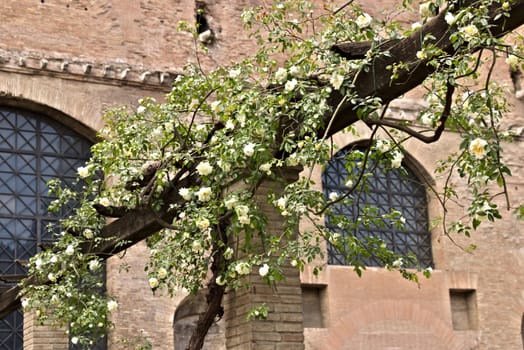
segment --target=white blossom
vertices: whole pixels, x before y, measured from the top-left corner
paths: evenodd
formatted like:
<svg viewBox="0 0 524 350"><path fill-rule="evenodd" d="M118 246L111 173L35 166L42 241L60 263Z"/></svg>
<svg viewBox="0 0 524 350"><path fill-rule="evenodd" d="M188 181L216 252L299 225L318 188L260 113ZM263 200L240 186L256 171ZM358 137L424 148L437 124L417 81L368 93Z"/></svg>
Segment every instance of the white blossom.
<svg viewBox="0 0 524 350"><path fill-rule="evenodd" d="M235 211L238 217L239 216L244 216L248 215L249 211L249 207L245 205L239 205L235 207Z"/></svg>
<svg viewBox="0 0 524 350"><path fill-rule="evenodd" d="M267 174L267 175L271 175L271 163L265 163L259 166L259 170Z"/></svg>
<svg viewBox="0 0 524 350"><path fill-rule="evenodd" d="M243 153L247 156L249 157L253 155L255 151L255 148L256 144L252 143L247 143L243 148Z"/></svg>
<svg viewBox="0 0 524 350"><path fill-rule="evenodd" d="M289 92L294 90L298 83L298 81L294 78L286 82L285 86L285 90Z"/></svg>
<svg viewBox="0 0 524 350"><path fill-rule="evenodd" d="M241 215L243 216L238 216L238 220L241 225L249 225L251 223L250 218L250 217L246 215Z"/></svg>
<svg viewBox="0 0 524 350"><path fill-rule="evenodd" d="M99 199L99 204L106 207L110 205L110 201L107 197L103 197Z"/></svg>
<svg viewBox="0 0 524 350"><path fill-rule="evenodd" d="M378 139L376 142L376 148L379 152L383 153L387 152L391 149L391 145L389 141L388 140Z"/></svg>
<svg viewBox="0 0 524 350"><path fill-rule="evenodd" d="M519 59L518 57L512 54L511 54L507 57L506 61L512 68L516 68L518 67Z"/></svg>
<svg viewBox="0 0 524 350"><path fill-rule="evenodd" d="M75 252L75 250L73 246L72 245L68 245L66 248L65 253L67 255L73 255Z"/></svg>
<svg viewBox="0 0 524 350"><path fill-rule="evenodd" d="M56 275L52 273L48 273L47 277L49 281L54 282L58 281L57 280L57 279Z"/></svg>
<svg viewBox="0 0 524 350"><path fill-rule="evenodd" d="M420 22L416 22L411 24L411 29L413 30L417 30L422 27L422 24Z"/></svg>
<svg viewBox="0 0 524 350"><path fill-rule="evenodd" d="M471 141L468 149L471 154L477 159L483 159L486 155L486 146L488 145L487 141L484 140L480 138L477 138Z"/></svg>
<svg viewBox="0 0 524 350"><path fill-rule="evenodd" d="M206 218L204 218L197 221L196 222L196 226L201 229L205 229L209 228L210 224L209 220Z"/></svg>
<svg viewBox="0 0 524 350"><path fill-rule="evenodd" d="M261 277L265 277L269 272L269 265L267 264L262 265L259 269L259 274Z"/></svg>
<svg viewBox="0 0 524 350"><path fill-rule="evenodd" d="M236 273L237 273L240 275L246 275L250 273L251 271L251 267L249 263L245 262L240 262L236 264L235 269Z"/></svg>
<svg viewBox="0 0 524 350"><path fill-rule="evenodd" d="M280 210L284 210L286 207L287 202L287 198L285 197L280 197L276 202L276 204Z"/></svg>
<svg viewBox="0 0 524 350"><path fill-rule="evenodd" d="M226 283L226 279L222 276L221 275L216 278L216 284L220 286L224 286Z"/></svg>
<svg viewBox="0 0 524 350"><path fill-rule="evenodd" d="M403 259L401 258L399 258L394 261L393 261L392 265L394 268L398 268L402 267L403 263Z"/></svg>
<svg viewBox="0 0 524 350"><path fill-rule="evenodd" d="M118 303L116 302L117 301L111 300L107 302L107 309L110 313L111 312L115 311L118 307Z"/></svg>
<svg viewBox="0 0 524 350"><path fill-rule="evenodd" d="M333 87L335 90L339 90L341 86L344 81L344 76L340 74L336 73L335 73L331 75L330 82Z"/></svg>
<svg viewBox="0 0 524 350"><path fill-rule="evenodd" d="M203 248L201 243L200 240L194 240L192 243L192 251L196 253L201 253L203 252Z"/></svg>
<svg viewBox="0 0 524 350"><path fill-rule="evenodd" d="M198 199L198 200L202 202L206 202L210 200L212 195L212 192L210 187L202 187L202 189L201 187L197 193Z"/></svg>
<svg viewBox="0 0 524 350"><path fill-rule="evenodd" d="M156 289L154 288L158 287L159 283L158 279L154 277L150 277L152 278L149 278L148 282L151 289Z"/></svg>
<svg viewBox="0 0 524 350"><path fill-rule="evenodd" d="M146 107L141 105L139 107L138 105L136 112L137 114L141 114L145 112L146 111Z"/></svg>
<svg viewBox="0 0 524 350"><path fill-rule="evenodd" d="M229 72L229 77L234 79L238 77L241 73L241 69L239 68L235 68L237 69L231 69Z"/></svg>
<svg viewBox="0 0 524 350"><path fill-rule="evenodd" d="M467 40L469 40L475 37L478 33L479 32L477 27L475 25L471 24L464 27L460 28L460 32L462 32Z"/></svg>
<svg viewBox="0 0 524 350"><path fill-rule="evenodd" d="M161 126L154 129L151 134L154 138L159 138L163 137L164 131L162 127Z"/></svg>
<svg viewBox="0 0 524 350"><path fill-rule="evenodd" d="M355 23L356 21L357 26L362 29L367 27L371 24L372 20L372 18L369 14L365 13L363 13L357 17Z"/></svg>
<svg viewBox="0 0 524 350"><path fill-rule="evenodd" d="M329 193L329 200L332 201L336 201L339 197L338 193L334 192L330 192L332 193Z"/></svg>
<svg viewBox="0 0 524 350"><path fill-rule="evenodd" d="M78 344L79 340L79 338L75 336L71 338L71 343L74 345Z"/></svg>
<svg viewBox="0 0 524 350"><path fill-rule="evenodd" d="M204 162L200 162L197 166L196 169L199 174L199 175L204 176L211 174L213 170L213 168L208 161L202 161Z"/></svg>
<svg viewBox="0 0 524 350"><path fill-rule="evenodd" d="M89 167L87 166L83 167L79 167L77 170L77 172L80 178L85 178L89 176Z"/></svg>
<svg viewBox="0 0 524 350"><path fill-rule="evenodd" d="M237 214L238 218L238 222L243 225L248 225L251 223L251 219L249 217L249 207L246 205L239 205L235 207L235 213Z"/></svg>
<svg viewBox="0 0 524 350"><path fill-rule="evenodd" d="M237 202L237 198L234 196L233 196L229 198L224 200L224 203L226 207L228 210L233 209L233 208Z"/></svg>
<svg viewBox="0 0 524 350"><path fill-rule="evenodd" d="M205 131L207 128L208 127L204 124L198 124L196 127L196 131L199 132ZM219 104L219 102L215 101L215 102Z"/></svg>
<svg viewBox="0 0 524 350"><path fill-rule="evenodd" d="M188 201L192 198L190 190L187 188L180 188L179 190L179 194L184 200Z"/></svg>
<svg viewBox="0 0 524 350"><path fill-rule="evenodd" d="M239 122L241 127L244 127L245 126L246 118L245 114L241 113L237 115L236 114L236 118L238 122Z"/></svg>
<svg viewBox="0 0 524 350"><path fill-rule="evenodd" d="M229 119L229 121L228 119L225 125L225 128L228 130L233 130L235 128L235 124L233 120Z"/></svg>
<svg viewBox="0 0 524 350"><path fill-rule="evenodd" d="M422 18L427 18L431 16L432 14L430 4L430 2L424 2L419 5L419 13Z"/></svg>
<svg viewBox="0 0 524 350"><path fill-rule="evenodd" d="M289 69L289 73L293 76L297 77L301 75L301 71L300 67L296 66L291 66Z"/></svg>
<svg viewBox="0 0 524 350"><path fill-rule="evenodd" d="M291 260L290 265L291 263L291 266L295 267L299 264L298 263L296 259L292 259L294 260Z"/></svg>
<svg viewBox="0 0 524 350"><path fill-rule="evenodd" d="M421 123L425 126L432 126L433 124L433 116L429 113L424 113L420 118Z"/></svg>
<svg viewBox="0 0 524 350"><path fill-rule="evenodd" d="M329 238L329 242L333 244L335 244L340 240L341 236L339 233L332 233L330 237Z"/></svg>
<svg viewBox="0 0 524 350"><path fill-rule="evenodd" d="M445 16L445 20L448 25L452 25L456 22L456 18L455 17L452 13L448 11Z"/></svg>
<svg viewBox="0 0 524 350"><path fill-rule="evenodd" d="M431 93L427 95L426 94L425 99L431 104L435 104L440 102L440 99L437 93Z"/></svg>
<svg viewBox="0 0 524 350"><path fill-rule="evenodd" d="M226 260L230 260L233 256L234 250L230 247L228 247L225 251L223 255L224 259Z"/></svg>
<svg viewBox="0 0 524 350"><path fill-rule="evenodd" d="M99 269L101 265L100 262L96 259L94 259L89 261L89 270L94 271L95 271Z"/></svg>
<svg viewBox="0 0 524 350"><path fill-rule="evenodd" d="M397 150L393 153L393 157L391 160L391 164L392 168L400 168L404 157L403 153Z"/></svg>
<svg viewBox="0 0 524 350"><path fill-rule="evenodd" d="M423 60L427 59L427 55L425 51L423 50L419 50L418 52L417 50L416 56L419 60Z"/></svg>
<svg viewBox="0 0 524 350"><path fill-rule="evenodd" d="M84 237L87 239L92 239L94 236L94 234L92 230L90 229L85 229L83 232Z"/></svg>
<svg viewBox="0 0 524 350"><path fill-rule="evenodd" d="M166 269L162 267L158 269L157 273L159 278L163 279L166 278L168 273Z"/></svg>
<svg viewBox="0 0 524 350"><path fill-rule="evenodd" d="M219 112L221 110L220 101L213 101L210 106L212 111L216 113L217 112Z"/></svg>
<svg viewBox="0 0 524 350"><path fill-rule="evenodd" d="M164 124L164 128L166 131L166 132L170 133L174 131L174 126L172 122L165 122Z"/></svg>
<svg viewBox="0 0 524 350"><path fill-rule="evenodd" d="M275 74L275 78L277 82L282 83L284 83L287 79L288 72L287 71L285 68L279 67L276 72Z"/></svg>
<svg viewBox="0 0 524 350"><path fill-rule="evenodd" d="M38 271L42 266L43 264L43 260L39 258L37 258L34 263L35 266Z"/></svg>
<svg viewBox="0 0 524 350"><path fill-rule="evenodd" d="M29 302L30 302L29 298L24 298L21 300L21 304L24 309L28 307L29 306Z"/></svg>

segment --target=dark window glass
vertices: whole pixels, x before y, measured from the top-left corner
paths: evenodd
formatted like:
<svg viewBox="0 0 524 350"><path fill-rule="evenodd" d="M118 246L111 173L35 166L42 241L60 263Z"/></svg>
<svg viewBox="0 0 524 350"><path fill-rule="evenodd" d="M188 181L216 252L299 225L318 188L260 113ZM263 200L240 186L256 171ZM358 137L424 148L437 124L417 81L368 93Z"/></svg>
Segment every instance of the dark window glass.
<svg viewBox="0 0 524 350"><path fill-rule="evenodd" d="M77 168L85 163L89 156L91 143L80 135L45 116L13 108L0 107L0 275L13 277L13 275L23 275L27 272L17 261L26 260L38 252L42 243L50 242L53 238L45 229L49 223L56 222L57 217L51 217L47 210L48 205L53 198L49 196L46 182L54 178L59 178L63 180L75 178ZM0 350L17 350L23 348L23 313L19 310L0 320ZM0 287L4 289L14 285L0 281Z"/></svg>
<svg viewBox="0 0 524 350"><path fill-rule="evenodd" d="M403 231L390 223L382 222L380 224L358 225L350 232L344 231L332 223L333 219L330 215L326 215L326 226L332 231L345 235L353 235L362 241L370 237L380 238L385 241L389 249L399 254L404 255L411 253L416 256L421 267L428 267L433 266L431 246L431 236L428 229L427 203L425 186L404 163L402 169L386 169L380 162L368 159L366 163L368 170L372 175L362 180L362 189L355 190L349 198L349 202L341 202L334 205L333 210L333 215L342 215L355 219L360 215L366 206L377 207L377 215L388 213L393 209L400 211L406 220ZM327 197L332 191L341 195L350 189L346 186L349 175L358 176L359 166L347 166L347 156L358 149L349 146L336 153L328 163L322 175L323 190ZM335 265L348 265L344 252L337 251L328 241L328 263ZM363 259L363 264L367 266L381 266L382 262L375 256Z"/></svg>

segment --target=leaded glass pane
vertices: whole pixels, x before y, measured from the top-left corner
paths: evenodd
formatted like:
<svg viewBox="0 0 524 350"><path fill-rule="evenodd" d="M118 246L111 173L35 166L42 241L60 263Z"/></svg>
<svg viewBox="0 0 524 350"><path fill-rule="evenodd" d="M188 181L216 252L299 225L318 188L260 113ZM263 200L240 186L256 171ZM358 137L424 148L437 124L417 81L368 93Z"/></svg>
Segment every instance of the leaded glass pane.
<svg viewBox="0 0 524 350"><path fill-rule="evenodd" d="M46 184L50 179L59 178L69 184L76 176L76 169L88 159L91 143L86 139L49 118L13 108L0 107L0 275L22 275L26 273L17 260L27 260L37 252L41 244L53 240L52 235L46 231L46 225L56 219L50 218L47 208L51 200ZM23 313L19 310L0 320L0 350L18 350L23 348ZM3 287L11 287L4 282Z"/></svg>
<svg viewBox="0 0 524 350"><path fill-rule="evenodd" d="M373 174L362 181L364 189L355 191L351 196L351 203L345 203L341 202L334 205L331 215L342 215L355 219L362 214L363 206L371 206L377 209L377 215L388 213L393 209L399 210L406 219L404 230L400 230L392 225L387 223L372 222L367 226L360 224L350 232L342 230L332 223L332 218L327 214L326 219L326 225L329 229L342 235L352 235L362 241L369 237L379 238L385 241L389 249L399 254L404 255L411 253L417 257L419 265L423 267L433 266L431 247L431 238L428 228L427 203L425 187L404 163L402 169L387 169L378 162L368 159L367 164L367 170ZM347 156L356 149L352 147L346 147L335 154L328 163L322 175L323 190L327 197L330 193L335 192L341 195L347 192L348 188L344 185L350 174L346 167ZM328 263L336 265L348 265L344 252L338 252L328 241ZM379 266L383 264L374 256L362 260L365 266ZM360 169L355 168L353 174L355 176Z"/></svg>

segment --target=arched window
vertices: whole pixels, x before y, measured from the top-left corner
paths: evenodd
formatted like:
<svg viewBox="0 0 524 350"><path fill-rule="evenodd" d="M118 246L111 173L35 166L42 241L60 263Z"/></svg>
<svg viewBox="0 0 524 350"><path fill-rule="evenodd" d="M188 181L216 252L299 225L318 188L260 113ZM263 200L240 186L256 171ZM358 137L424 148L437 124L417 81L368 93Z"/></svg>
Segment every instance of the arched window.
<svg viewBox="0 0 524 350"><path fill-rule="evenodd" d="M47 117L23 110L0 106L0 288L9 288L27 273L22 264L40 250L42 246L52 241L53 237L46 229L47 225L60 219L49 215L47 207L53 199L48 193L47 182L54 178L59 178L70 185L76 177L76 169L85 163L88 158L91 144L87 139ZM23 348L23 313L19 310L0 320L0 349L18 350ZM63 217L68 212L61 212Z"/></svg>
<svg viewBox="0 0 524 350"><path fill-rule="evenodd" d="M174 327L174 345L175 350L184 350L188 346L190 338L196 326L199 316L206 311L206 296L207 290L202 288L196 295L189 295L180 302L175 311L173 327ZM205 350L216 349L221 349L225 348L225 326L224 321L220 320L213 324L206 336L203 348Z"/></svg>
<svg viewBox="0 0 524 350"><path fill-rule="evenodd" d="M389 249L400 254L412 253L417 257L419 265L423 267L433 266L431 246L431 236L428 229L428 220L426 190L424 185L403 161L401 169L387 169L379 162L368 159L366 168L372 175L368 177L363 177L363 189L354 191L349 199L351 203L339 203L334 206L333 211L335 215L343 215L355 219L359 216L366 205L376 207L379 215L387 213L394 209L400 211L405 219L404 231L389 223L364 225L356 225L354 230L350 232L344 231L333 224L330 215L326 216L326 225L329 229L342 235L353 235L362 241L367 237L379 238L385 241ZM328 163L322 175L322 183L324 192L327 196L334 191L338 194L346 193L349 189L346 182L351 174L356 176L362 170L357 166L346 166L348 157L353 152L361 152L358 147L349 146L337 152ZM328 242L328 263L336 265L348 265L345 255L337 250ZM381 266L382 264L374 255L362 261L365 266Z"/></svg>

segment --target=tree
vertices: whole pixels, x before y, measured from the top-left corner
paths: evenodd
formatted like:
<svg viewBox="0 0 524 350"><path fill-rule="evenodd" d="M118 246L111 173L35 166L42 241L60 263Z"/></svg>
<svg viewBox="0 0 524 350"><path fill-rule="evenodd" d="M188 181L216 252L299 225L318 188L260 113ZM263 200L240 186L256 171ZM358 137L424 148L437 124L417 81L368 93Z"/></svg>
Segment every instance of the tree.
<svg viewBox="0 0 524 350"><path fill-rule="evenodd" d="M115 299L100 294L102 259L146 237L152 252L148 268L150 289L166 288L170 294L185 289L192 293L208 286L208 309L201 317L187 349L199 349L211 324L223 312L221 303L225 288L245 288L244 276L256 269L268 284L284 279L281 269L287 265L302 268L320 254L319 242L324 238L339 247L351 247L346 253L358 273L361 268L356 257L372 253L380 257L387 268L399 270L406 278L416 280L418 275L405 267L411 257L398 257L379 240L361 241L352 236L342 237L325 228L317 219L320 214L332 215L342 229L358 225L348 217L338 217L330 211L334 204L352 200L349 194L365 190L366 165L370 160L387 168L401 168L404 155L403 142L412 137L427 143L436 142L445 129L462 135L460 150L441 163L440 172L449 178L455 173L470 185L473 200L467 203L469 218L441 225L445 231L468 235L486 218L492 221L500 217L499 209L493 201L494 191L506 193L505 179L511 172L502 160L502 142L511 140L511 134L501 128L500 120L507 107L504 101L504 90L493 81L490 74L497 59L504 58L516 69L522 64L522 37L509 46L503 36L524 22L524 1L496 2L492 0L424 3L419 7L425 22L406 29L396 23L375 20L353 3L317 14L310 3L296 0L245 11L242 18L262 47L254 56L236 64L207 72L197 65L187 65L185 75L177 78L165 104L145 98L134 112L123 108L109 112L90 161L77 171L84 191L77 193L55 182L50 185L58 198L51 206L57 210L72 202L81 203L74 215L62 221L55 248L44 251L30 260L30 278L24 288L23 308L35 309L42 320L52 316L55 321L69 325L72 342L88 346L92 338L103 334L111 325L107 315L119 305ZM311 179L306 175L288 184L284 175L289 168L307 168L324 163L333 155L329 137L339 131L353 132L356 121L364 121L373 131L367 151L349 156L357 171L348 179L348 192L327 197L311 188ZM390 101L420 84L428 88L428 105L417 122L387 119L384 114ZM257 200L258 187L265 181L282 182L283 193L272 193L265 199L278 209L287 222L280 237L265 234L267 219ZM377 216L372 210L360 216L360 222L380 222L403 226L404 218L397 209ZM449 180L442 189L433 189L445 208L449 200L459 200ZM299 220L309 220L316 230L310 232L296 232ZM263 304L249 314L257 319L268 315ZM197 30L183 23L180 29L192 31L197 42ZM120 218L111 224L105 224L108 217ZM482 66L488 66L486 75L480 75ZM429 18L440 7L440 15ZM53 315L45 313L51 304Z"/></svg>

